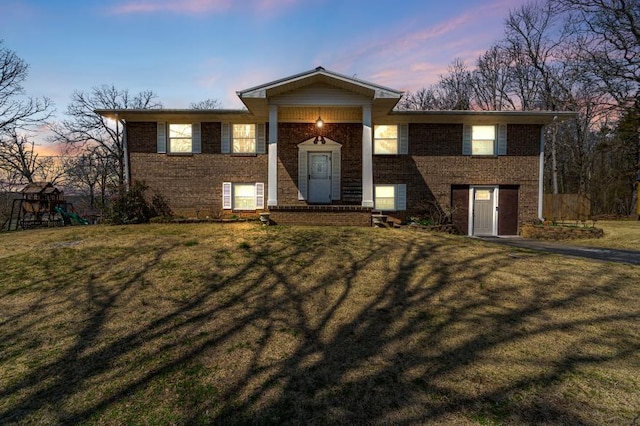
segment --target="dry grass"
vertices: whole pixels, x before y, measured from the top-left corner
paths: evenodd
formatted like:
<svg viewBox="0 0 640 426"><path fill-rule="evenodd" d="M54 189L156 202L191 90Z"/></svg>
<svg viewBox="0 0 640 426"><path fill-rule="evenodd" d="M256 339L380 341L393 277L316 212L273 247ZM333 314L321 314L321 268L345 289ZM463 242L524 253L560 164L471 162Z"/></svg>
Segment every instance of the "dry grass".
<svg viewBox="0 0 640 426"><path fill-rule="evenodd" d="M597 239L588 239L571 241L567 243L584 246L600 247L607 248L640 251L640 221L634 220L620 220L618 221L599 221L594 224L597 227L603 228L605 234L603 238Z"/></svg>
<svg viewBox="0 0 640 426"><path fill-rule="evenodd" d="M631 424L638 419L640 403L640 268L532 253L459 237L398 230L301 227L297 228L244 225L164 225L72 228L0 234L0 423L87 424L361 424L365 423L528 424Z"/></svg>

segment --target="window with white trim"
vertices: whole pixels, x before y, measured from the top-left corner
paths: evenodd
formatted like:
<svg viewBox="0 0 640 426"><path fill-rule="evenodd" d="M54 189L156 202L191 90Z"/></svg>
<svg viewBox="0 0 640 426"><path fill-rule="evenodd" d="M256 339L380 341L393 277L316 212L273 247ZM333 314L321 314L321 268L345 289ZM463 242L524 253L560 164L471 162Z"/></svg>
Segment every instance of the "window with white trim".
<svg viewBox="0 0 640 426"><path fill-rule="evenodd" d="M472 132L471 142L472 146L472 155L477 156L492 156L496 154L496 125L472 125Z"/></svg>
<svg viewBox="0 0 640 426"><path fill-rule="evenodd" d="M376 155L397 155L408 154L408 124L401 124L397 125L374 125L373 132L373 153Z"/></svg>
<svg viewBox="0 0 640 426"><path fill-rule="evenodd" d="M175 123L157 122L157 130L156 153L191 154L201 152L201 123L197 122L191 123Z"/></svg>
<svg viewBox="0 0 640 426"><path fill-rule="evenodd" d="M473 156L502 156L507 155L507 138L508 134L507 129L507 124L487 125L478 125L464 124L463 129L462 154Z"/></svg>
<svg viewBox="0 0 640 426"><path fill-rule="evenodd" d="M223 182L223 209L227 209L247 211L253 211L264 208L264 183L260 182L254 183L241 183Z"/></svg>
<svg viewBox="0 0 640 426"><path fill-rule="evenodd" d="M193 134L192 124L184 124L170 123L169 126L169 139L168 137L169 152L174 153L192 153L192 132Z"/></svg>
<svg viewBox="0 0 640 426"><path fill-rule="evenodd" d="M399 211L406 210L406 184L382 184L380 185L374 185L374 209L382 211Z"/></svg>
<svg viewBox="0 0 640 426"><path fill-rule="evenodd" d="M253 154L257 152L256 147L256 124L233 124L232 129L233 153L249 153Z"/></svg>
<svg viewBox="0 0 640 426"><path fill-rule="evenodd" d="M381 155L387 154L392 155L398 154L398 125L374 125L374 154Z"/></svg>

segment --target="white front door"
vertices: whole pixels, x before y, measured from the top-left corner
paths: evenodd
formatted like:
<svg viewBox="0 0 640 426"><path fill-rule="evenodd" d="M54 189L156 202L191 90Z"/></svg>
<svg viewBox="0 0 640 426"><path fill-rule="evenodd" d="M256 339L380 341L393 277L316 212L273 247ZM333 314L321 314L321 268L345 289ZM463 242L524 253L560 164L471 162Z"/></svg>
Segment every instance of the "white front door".
<svg viewBox="0 0 640 426"><path fill-rule="evenodd" d="M311 203L331 203L331 152L309 152L308 155L309 172L308 189L308 201Z"/></svg>
<svg viewBox="0 0 640 426"><path fill-rule="evenodd" d="M480 236L489 236L496 235L495 228L496 221L495 216L496 209L495 202L495 188L474 188L473 193L473 235Z"/></svg>

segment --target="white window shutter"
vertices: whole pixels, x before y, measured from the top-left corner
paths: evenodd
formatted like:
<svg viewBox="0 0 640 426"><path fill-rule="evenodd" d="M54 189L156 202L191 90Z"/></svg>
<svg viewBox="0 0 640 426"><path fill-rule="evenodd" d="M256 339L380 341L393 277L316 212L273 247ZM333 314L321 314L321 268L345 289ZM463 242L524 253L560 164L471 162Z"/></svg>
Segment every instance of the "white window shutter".
<svg viewBox="0 0 640 426"><path fill-rule="evenodd" d="M406 205L407 201L406 196L406 184L400 184L396 185L396 210L401 211L407 210L406 209Z"/></svg>
<svg viewBox="0 0 640 426"><path fill-rule="evenodd" d="M223 182L222 191L222 199L223 209L232 209L232 183L230 182Z"/></svg>
<svg viewBox="0 0 640 426"><path fill-rule="evenodd" d="M166 123L164 122L157 122L157 153L166 153L166 144L167 146L166 137Z"/></svg>
<svg viewBox="0 0 640 426"><path fill-rule="evenodd" d="M262 154L266 153L266 127L265 123L257 123L256 126L256 154Z"/></svg>
<svg viewBox="0 0 640 426"><path fill-rule="evenodd" d="M222 123L221 130L221 153L230 153L231 141L231 133L230 135L231 128L230 123Z"/></svg>
<svg viewBox="0 0 640 426"><path fill-rule="evenodd" d="M464 126L463 124L463 150L462 155L472 155L472 126L470 125L465 124Z"/></svg>
<svg viewBox="0 0 640 426"><path fill-rule="evenodd" d="M340 200L341 196L341 151L336 149L332 151L331 163L332 165L332 174L331 176L332 182L331 181L332 189L331 187L332 194L331 200Z"/></svg>
<svg viewBox="0 0 640 426"><path fill-rule="evenodd" d="M197 122L198 123L192 123L192 153L201 153L201 123Z"/></svg>
<svg viewBox="0 0 640 426"><path fill-rule="evenodd" d="M258 181L255 185L256 201L255 199L256 209L264 209L264 183Z"/></svg>
<svg viewBox="0 0 640 426"><path fill-rule="evenodd" d="M404 155L408 154L408 124L400 124L398 127L398 133L399 137L398 146L398 154Z"/></svg>
<svg viewBox="0 0 640 426"><path fill-rule="evenodd" d="M500 124L502 125L498 125L498 144L497 154L500 155L506 155L507 153L507 125L505 124Z"/></svg>
<svg viewBox="0 0 640 426"><path fill-rule="evenodd" d="M298 156L298 200L306 200L307 198L308 176L307 151L300 150Z"/></svg>

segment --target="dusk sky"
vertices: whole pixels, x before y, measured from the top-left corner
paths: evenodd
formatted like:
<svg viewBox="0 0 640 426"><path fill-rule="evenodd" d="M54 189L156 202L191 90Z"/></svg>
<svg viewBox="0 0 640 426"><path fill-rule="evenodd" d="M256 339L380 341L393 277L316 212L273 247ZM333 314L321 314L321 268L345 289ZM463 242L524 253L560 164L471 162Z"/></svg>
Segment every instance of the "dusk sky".
<svg viewBox="0 0 640 426"><path fill-rule="evenodd" d="M111 84L134 93L144 90L154 90L166 108L187 108L189 103L211 98L219 100L225 108L241 108L236 91L322 66L329 70L405 91L412 91L433 84L455 57L464 58L471 66L477 56L503 35L503 22L509 10L524 4L528 0L397 0L393 1L327 0L112 0L108 1L72 0L0 0L0 39L30 65L30 73L24 89L32 96L47 96L55 102L58 116L64 112L74 90L87 90L102 84Z"/></svg>

